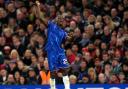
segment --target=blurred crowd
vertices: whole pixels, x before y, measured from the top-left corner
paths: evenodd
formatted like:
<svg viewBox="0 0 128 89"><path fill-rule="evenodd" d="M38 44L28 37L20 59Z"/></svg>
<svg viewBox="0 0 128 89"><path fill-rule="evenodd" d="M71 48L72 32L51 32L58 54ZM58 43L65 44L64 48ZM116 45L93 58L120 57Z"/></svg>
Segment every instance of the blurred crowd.
<svg viewBox="0 0 128 89"><path fill-rule="evenodd" d="M128 0L40 0L40 8L41 12L40 14L40 18L38 18L38 9L35 3L35 0L0 0L0 84L6 85L22 85L29 84L27 85L36 84L47 84L49 83L43 82L43 78L40 71L45 71L47 75L49 72L47 57L45 52L43 49L45 44L47 27L44 24L41 19L46 17L50 20L54 20L59 14L64 16L63 28L68 34L74 36L66 40L63 44L67 58L70 64L69 73L70 84L87 84L87 83L113 84L128 83ZM56 84L63 84L61 70L56 73Z"/></svg>

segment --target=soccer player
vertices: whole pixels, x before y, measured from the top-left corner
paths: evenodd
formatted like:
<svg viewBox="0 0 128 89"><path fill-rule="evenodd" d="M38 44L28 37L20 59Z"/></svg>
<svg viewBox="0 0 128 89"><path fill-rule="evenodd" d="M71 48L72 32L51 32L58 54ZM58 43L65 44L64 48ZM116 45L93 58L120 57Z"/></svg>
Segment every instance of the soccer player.
<svg viewBox="0 0 128 89"><path fill-rule="evenodd" d="M51 73L50 84L51 89L56 89L55 82L56 70L57 72L60 68L62 71L63 77L63 81L65 88L66 89L70 89L70 84L68 74L67 68L69 67L69 64L66 57L64 48L61 47L61 46L63 42L66 38L67 37L68 37L67 33L64 31L62 26L63 26L64 17L61 15L59 15L55 20L55 22L50 21L45 19L44 17L42 20L42 22L46 25L47 29L47 39L45 47L45 50L47 53L49 68ZM39 10L39 6L41 4L38 2L36 2L36 3L38 7Z"/></svg>

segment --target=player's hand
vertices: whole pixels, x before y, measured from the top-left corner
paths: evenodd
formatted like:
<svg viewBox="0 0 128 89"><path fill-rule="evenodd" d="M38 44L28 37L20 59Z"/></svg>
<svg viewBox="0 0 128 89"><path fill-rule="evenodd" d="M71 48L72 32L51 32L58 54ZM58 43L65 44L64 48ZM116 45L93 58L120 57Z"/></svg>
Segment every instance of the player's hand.
<svg viewBox="0 0 128 89"><path fill-rule="evenodd" d="M69 40L73 39L73 33L71 32L69 33L68 34L67 39Z"/></svg>
<svg viewBox="0 0 128 89"><path fill-rule="evenodd" d="M67 40L70 40L72 37L71 36L67 36Z"/></svg>
<svg viewBox="0 0 128 89"><path fill-rule="evenodd" d="M38 5L36 6L40 6L40 2L38 1L34 2Z"/></svg>

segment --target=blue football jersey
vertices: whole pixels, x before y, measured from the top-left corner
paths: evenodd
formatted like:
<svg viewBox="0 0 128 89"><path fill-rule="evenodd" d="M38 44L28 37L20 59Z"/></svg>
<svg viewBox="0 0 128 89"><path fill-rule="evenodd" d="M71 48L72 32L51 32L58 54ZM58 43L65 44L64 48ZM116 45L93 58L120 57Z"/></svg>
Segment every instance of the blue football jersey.
<svg viewBox="0 0 128 89"><path fill-rule="evenodd" d="M64 41L67 35L67 33L55 23L50 21L48 23L47 39L45 47L45 50L48 51L55 51L56 53L57 54L62 52L63 51L65 50L62 48L61 49L61 45L63 41L63 39Z"/></svg>
<svg viewBox="0 0 128 89"><path fill-rule="evenodd" d="M48 62L50 71L54 71L59 69L60 68L65 68L69 67L69 66L66 55L65 56L65 52L64 50L61 46L62 43L65 39L67 35L67 33L61 28L56 24L53 22L49 21L48 24L47 39L45 47L45 51L47 52Z"/></svg>

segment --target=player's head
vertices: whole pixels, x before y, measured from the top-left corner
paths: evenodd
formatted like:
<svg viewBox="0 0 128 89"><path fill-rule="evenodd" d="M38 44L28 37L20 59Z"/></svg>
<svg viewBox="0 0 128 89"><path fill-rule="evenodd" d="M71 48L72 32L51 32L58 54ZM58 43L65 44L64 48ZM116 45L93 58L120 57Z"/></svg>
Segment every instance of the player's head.
<svg viewBox="0 0 128 89"><path fill-rule="evenodd" d="M61 26L63 26L64 20L65 22L65 17L62 15L58 15L55 19L56 23Z"/></svg>

